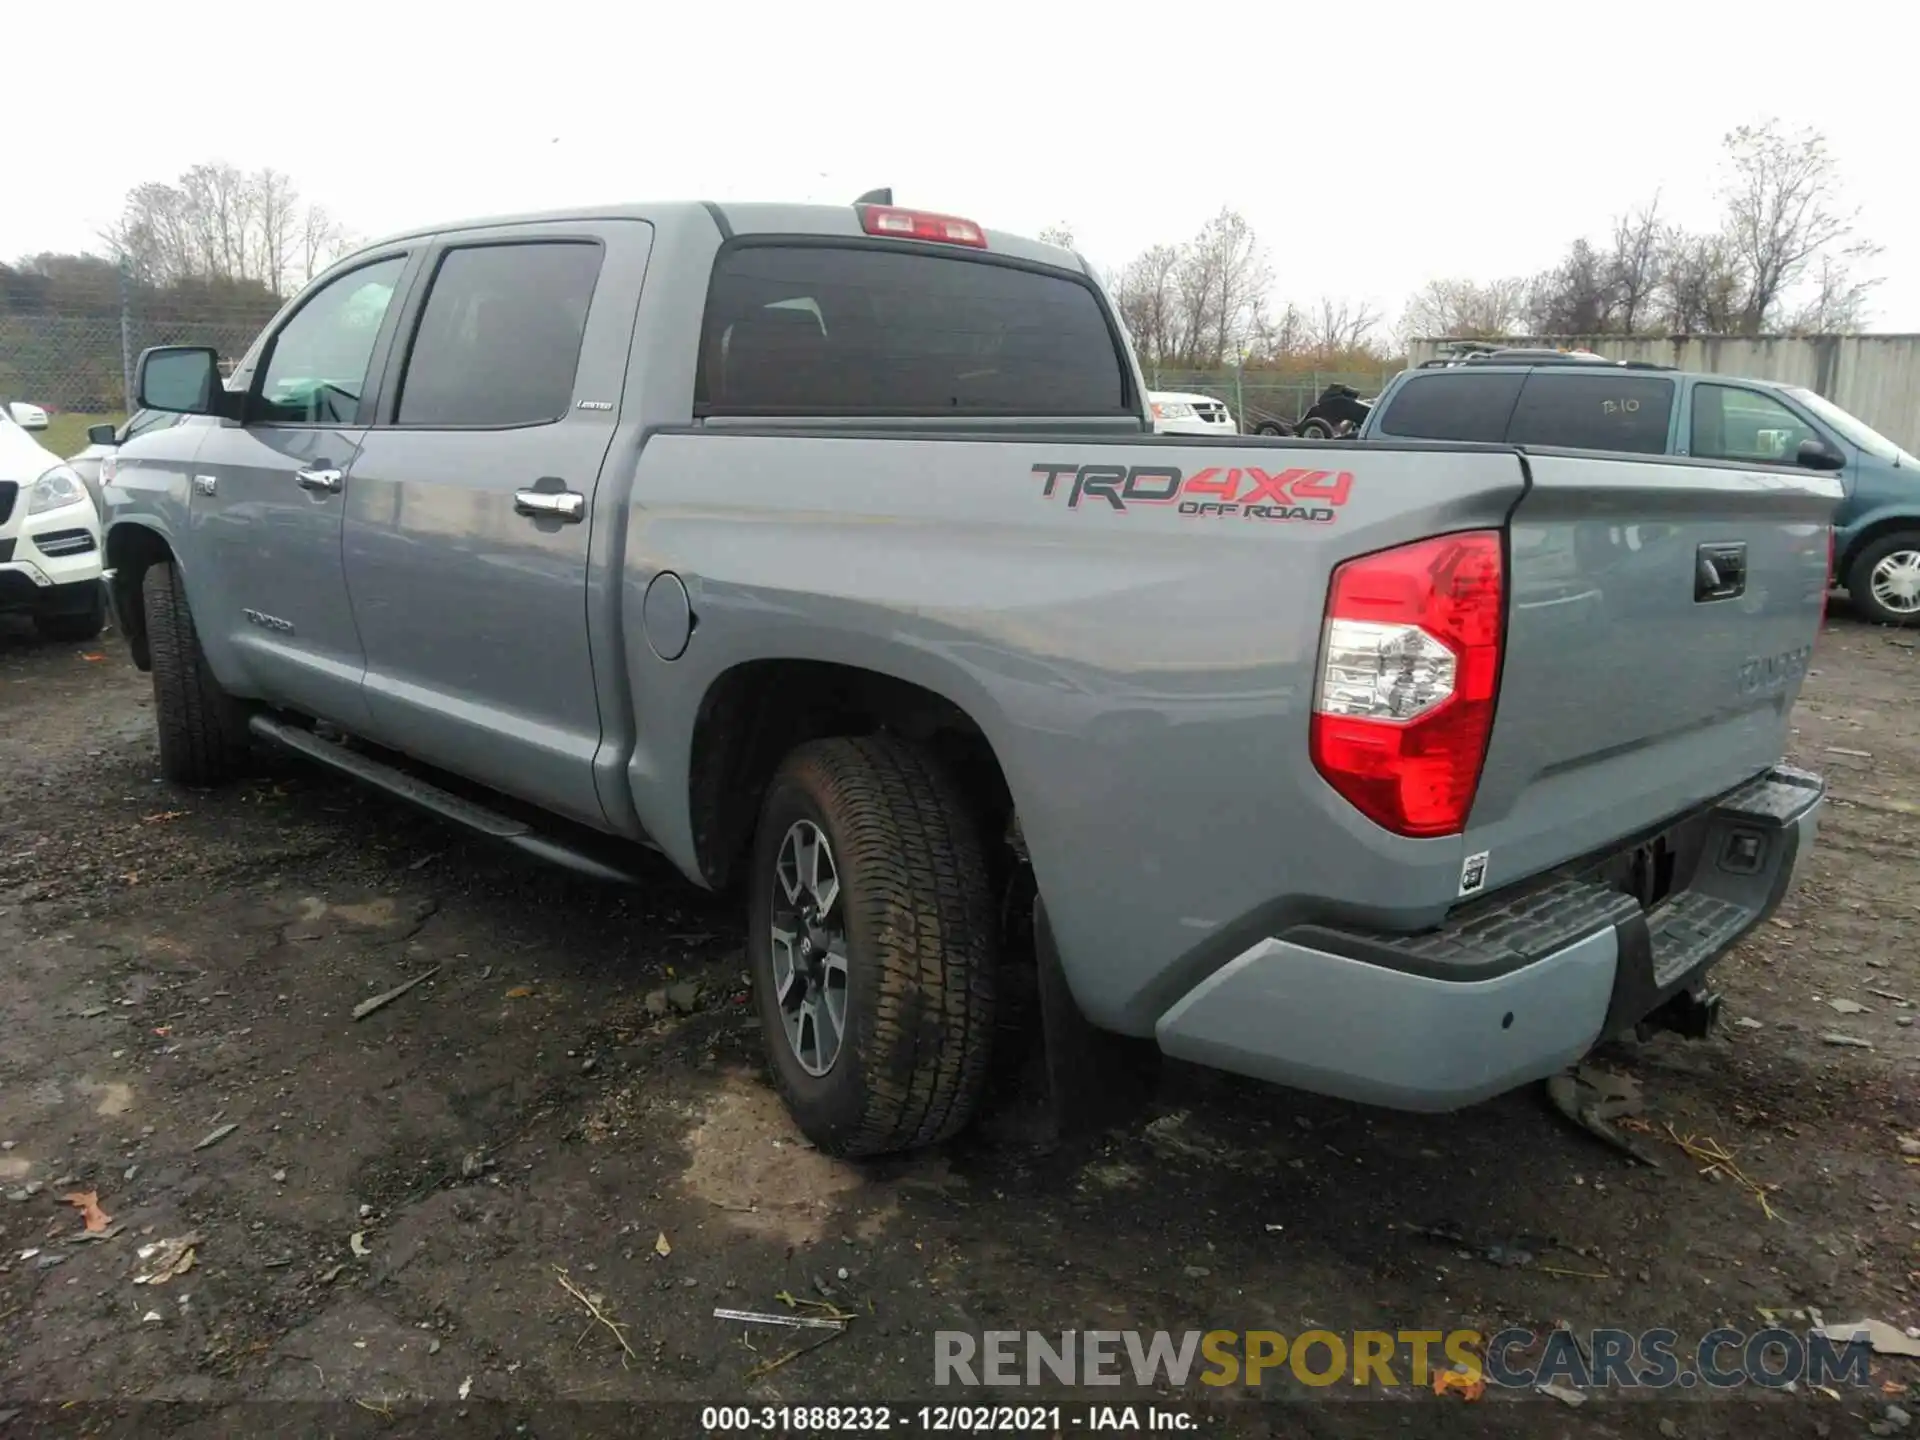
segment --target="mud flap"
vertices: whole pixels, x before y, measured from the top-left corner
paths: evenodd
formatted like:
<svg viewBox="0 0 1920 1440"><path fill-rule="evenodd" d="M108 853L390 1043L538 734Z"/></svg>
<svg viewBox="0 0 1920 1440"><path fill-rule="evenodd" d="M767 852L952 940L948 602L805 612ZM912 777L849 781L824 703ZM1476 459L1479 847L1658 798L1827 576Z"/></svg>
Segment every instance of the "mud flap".
<svg viewBox="0 0 1920 1440"><path fill-rule="evenodd" d="M1118 1035L1092 1026L1080 1011L1065 978L1042 898L1036 896L1033 907L1033 925L1048 1102L1047 1125L1055 1142L1098 1132L1125 1121L1146 1106L1160 1069L1161 1051L1152 1040Z"/></svg>

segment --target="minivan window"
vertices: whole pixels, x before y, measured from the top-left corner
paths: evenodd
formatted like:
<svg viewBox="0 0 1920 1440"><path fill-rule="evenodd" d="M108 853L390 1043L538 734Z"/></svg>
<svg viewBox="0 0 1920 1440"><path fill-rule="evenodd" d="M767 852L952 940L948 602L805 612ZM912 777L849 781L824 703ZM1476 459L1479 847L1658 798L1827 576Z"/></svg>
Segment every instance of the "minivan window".
<svg viewBox="0 0 1920 1440"><path fill-rule="evenodd" d="M1576 373L1542 369L1528 374L1505 437L1512 444L1588 449L1641 454L1662 454L1667 450L1675 389L1674 381L1611 370L1601 373Z"/></svg>
<svg viewBox="0 0 1920 1440"><path fill-rule="evenodd" d="M1690 448L1693 458L1723 459L1747 463L1794 464L1799 446L1806 439L1815 438L1815 432L1791 410L1768 394L1744 388L1699 382L1693 387Z"/></svg>
<svg viewBox="0 0 1920 1440"><path fill-rule="evenodd" d="M1091 287L1070 277L977 259L851 245L751 244L728 249L716 261L710 287L697 396L702 414L1096 415L1126 413L1130 396L1116 337Z"/></svg>
<svg viewBox="0 0 1920 1440"><path fill-rule="evenodd" d="M1403 438L1490 442L1503 442L1525 375L1511 371L1485 372L1455 369L1419 374L1407 380L1391 400L1379 426L1379 434Z"/></svg>
<svg viewBox="0 0 1920 1440"><path fill-rule="evenodd" d="M414 337L401 384L396 420L399 425L438 427L510 427L549 423L565 415L570 407L588 311L601 263L601 247L590 242L542 241L451 249L439 263Z"/></svg>

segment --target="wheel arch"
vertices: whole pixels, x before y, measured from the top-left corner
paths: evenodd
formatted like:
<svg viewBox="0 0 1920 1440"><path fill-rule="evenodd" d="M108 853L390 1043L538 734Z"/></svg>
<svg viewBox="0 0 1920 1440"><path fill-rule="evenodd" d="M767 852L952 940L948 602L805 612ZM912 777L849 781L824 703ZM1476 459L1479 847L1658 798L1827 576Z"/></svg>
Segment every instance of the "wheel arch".
<svg viewBox="0 0 1920 1440"><path fill-rule="evenodd" d="M687 800L691 837L701 878L716 890L728 887L749 849L766 789L783 758L798 746L814 739L885 732L932 747L958 773L990 850L1015 811L1011 785L1000 754L973 713L946 693L884 671L823 659L767 658L741 661L717 675L707 687L696 713L689 754Z"/></svg>
<svg viewBox="0 0 1920 1440"><path fill-rule="evenodd" d="M141 592L145 574L156 563L180 563L169 541L157 528L138 522L128 521L115 524L106 536L105 557L116 623L126 639L135 665L142 671L151 670L151 657Z"/></svg>
<svg viewBox="0 0 1920 1440"><path fill-rule="evenodd" d="M1909 510L1874 513L1845 532L1842 551L1836 559L1836 581L1844 585L1854 564L1866 548L1889 535L1905 531L1920 535L1920 514Z"/></svg>

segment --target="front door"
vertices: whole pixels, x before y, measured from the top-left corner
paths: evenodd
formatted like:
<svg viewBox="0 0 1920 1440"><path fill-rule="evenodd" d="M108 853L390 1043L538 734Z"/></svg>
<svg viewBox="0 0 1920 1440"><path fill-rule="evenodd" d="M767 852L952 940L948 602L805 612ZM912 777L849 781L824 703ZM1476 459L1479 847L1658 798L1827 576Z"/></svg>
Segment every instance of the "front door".
<svg viewBox="0 0 1920 1440"><path fill-rule="evenodd" d="M362 405L408 258L394 253L349 270L312 292L267 341L254 370L244 424L223 423L205 437L190 473L189 511L200 562L194 584L196 622L225 636L247 692L353 729L366 718L361 689L364 660L346 588L341 558L342 521L348 480L363 432Z"/></svg>
<svg viewBox="0 0 1920 1440"><path fill-rule="evenodd" d="M592 769L602 727L588 633L588 573L600 471L616 426L651 229L640 221L466 231L427 256L421 302L409 307L410 342L389 367L378 423L361 437L346 508L345 575L366 654L365 694L373 739L595 826L606 824Z"/></svg>

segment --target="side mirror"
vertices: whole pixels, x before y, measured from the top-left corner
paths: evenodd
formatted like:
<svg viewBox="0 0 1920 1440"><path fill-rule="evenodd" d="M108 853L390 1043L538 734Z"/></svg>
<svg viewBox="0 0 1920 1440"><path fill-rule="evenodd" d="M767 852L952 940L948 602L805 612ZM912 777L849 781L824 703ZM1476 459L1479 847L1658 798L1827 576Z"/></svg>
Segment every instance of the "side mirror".
<svg viewBox="0 0 1920 1440"><path fill-rule="evenodd" d="M117 444L117 428L109 423L91 425L85 434L90 445L112 446Z"/></svg>
<svg viewBox="0 0 1920 1440"><path fill-rule="evenodd" d="M1817 471L1836 471L1845 467L1846 457L1823 440L1816 437L1809 437L1801 442L1796 453L1797 466Z"/></svg>
<svg viewBox="0 0 1920 1440"><path fill-rule="evenodd" d="M222 385L216 351L209 347L165 346L149 348L140 354L136 374L136 402L139 408L198 415L224 415L232 411Z"/></svg>

